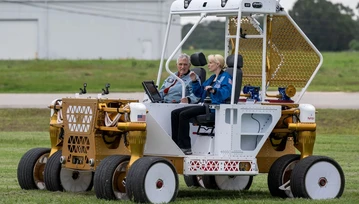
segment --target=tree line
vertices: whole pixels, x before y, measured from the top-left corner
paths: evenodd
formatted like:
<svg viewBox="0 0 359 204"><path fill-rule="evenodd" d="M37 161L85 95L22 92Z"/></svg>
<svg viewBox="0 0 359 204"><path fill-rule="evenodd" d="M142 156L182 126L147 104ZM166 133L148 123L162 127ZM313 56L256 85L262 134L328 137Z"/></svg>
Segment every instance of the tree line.
<svg viewBox="0 0 359 204"><path fill-rule="evenodd" d="M327 0L297 0L291 10L289 10L289 14L298 25L318 49L322 51L332 51L355 50L359 51L359 16L356 15L353 9L345 6L341 3L333 3ZM223 49L224 45L224 34L225 23L220 21L211 21L204 24L199 24L192 36L187 40L183 46L184 49ZM185 24L182 29L182 37L186 34L192 26L192 24ZM359 1L356 8L359 12Z"/></svg>

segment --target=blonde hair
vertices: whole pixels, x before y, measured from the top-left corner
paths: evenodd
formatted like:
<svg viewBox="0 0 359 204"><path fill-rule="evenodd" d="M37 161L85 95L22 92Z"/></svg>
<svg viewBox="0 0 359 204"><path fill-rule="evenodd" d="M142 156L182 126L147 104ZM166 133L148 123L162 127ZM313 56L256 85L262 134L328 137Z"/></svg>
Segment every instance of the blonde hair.
<svg viewBox="0 0 359 204"><path fill-rule="evenodd" d="M218 66L222 69L224 69L225 65L224 57L222 55L216 54L212 54L208 56L208 61L212 61L220 65Z"/></svg>

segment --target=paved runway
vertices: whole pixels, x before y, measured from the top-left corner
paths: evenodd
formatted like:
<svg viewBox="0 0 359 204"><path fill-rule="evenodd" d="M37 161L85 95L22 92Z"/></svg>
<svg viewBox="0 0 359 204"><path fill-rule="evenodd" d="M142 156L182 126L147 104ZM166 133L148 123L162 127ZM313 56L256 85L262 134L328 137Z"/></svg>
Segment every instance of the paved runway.
<svg viewBox="0 0 359 204"><path fill-rule="evenodd" d="M330 92L306 92L300 102L301 103L308 103L313 105L317 108L347 109L359 109L359 93ZM0 94L0 108L47 108L53 100L58 98L75 97L75 94L67 93L59 93L57 94ZM111 93L105 96L109 98L122 99L133 99L137 100L142 101L144 97L144 93L140 92L135 93ZM79 96L82 98L86 98L89 97L96 98L98 94L88 94Z"/></svg>

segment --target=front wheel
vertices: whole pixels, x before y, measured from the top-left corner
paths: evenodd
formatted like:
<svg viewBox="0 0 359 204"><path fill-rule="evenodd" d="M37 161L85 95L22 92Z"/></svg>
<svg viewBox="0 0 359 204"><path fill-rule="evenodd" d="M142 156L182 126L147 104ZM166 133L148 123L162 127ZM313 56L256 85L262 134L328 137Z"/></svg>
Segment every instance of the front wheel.
<svg viewBox="0 0 359 204"><path fill-rule="evenodd" d="M95 172L94 181L94 185L96 196L97 198L111 200L120 200L127 199L126 191L125 187L126 179L126 174L127 166L129 162L130 158L129 156L121 155L113 155L107 157L101 161L97 168Z"/></svg>
<svg viewBox="0 0 359 204"><path fill-rule="evenodd" d="M292 194L293 192L294 197L300 197L314 199L326 199L339 198L343 194L345 183L344 173L338 163L332 159L328 157L322 156L309 156L299 161L293 170L291 180L290 179Z"/></svg>
<svg viewBox="0 0 359 204"><path fill-rule="evenodd" d="M63 186L61 185L60 174L61 168L60 157L62 156L62 152L63 151L59 150L50 156L45 167L44 175L44 179L46 187L47 190L52 191L63 191Z"/></svg>
<svg viewBox="0 0 359 204"><path fill-rule="evenodd" d="M74 192L82 192L89 191L92 189L93 183L93 172L91 171L80 171L71 169L63 168L62 168L60 173L60 177L61 183L65 191Z"/></svg>
<svg viewBox="0 0 359 204"><path fill-rule="evenodd" d="M175 200L176 196L177 196L179 184L178 180L178 176L174 167L171 162L163 158L153 157L143 157L134 162L130 168L126 178L126 191L129 198L133 201L137 203L167 203Z"/></svg>

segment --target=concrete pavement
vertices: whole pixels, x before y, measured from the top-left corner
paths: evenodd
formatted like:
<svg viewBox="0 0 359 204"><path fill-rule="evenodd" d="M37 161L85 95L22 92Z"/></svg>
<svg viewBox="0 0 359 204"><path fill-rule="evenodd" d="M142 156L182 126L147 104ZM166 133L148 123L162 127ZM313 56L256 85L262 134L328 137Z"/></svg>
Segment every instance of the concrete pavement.
<svg viewBox="0 0 359 204"><path fill-rule="evenodd" d="M313 105L317 108L347 109L359 109L359 93L330 92L306 92L299 103L308 103ZM53 100L58 98L75 97L75 94L71 93L58 93L56 94L0 94L0 108L47 108ZM133 99L137 100L142 101L144 97L144 92L138 92L134 93L111 93L105 97L111 98L122 99ZM96 98L98 94L87 94L85 95L80 95L81 98L85 98L89 97Z"/></svg>

